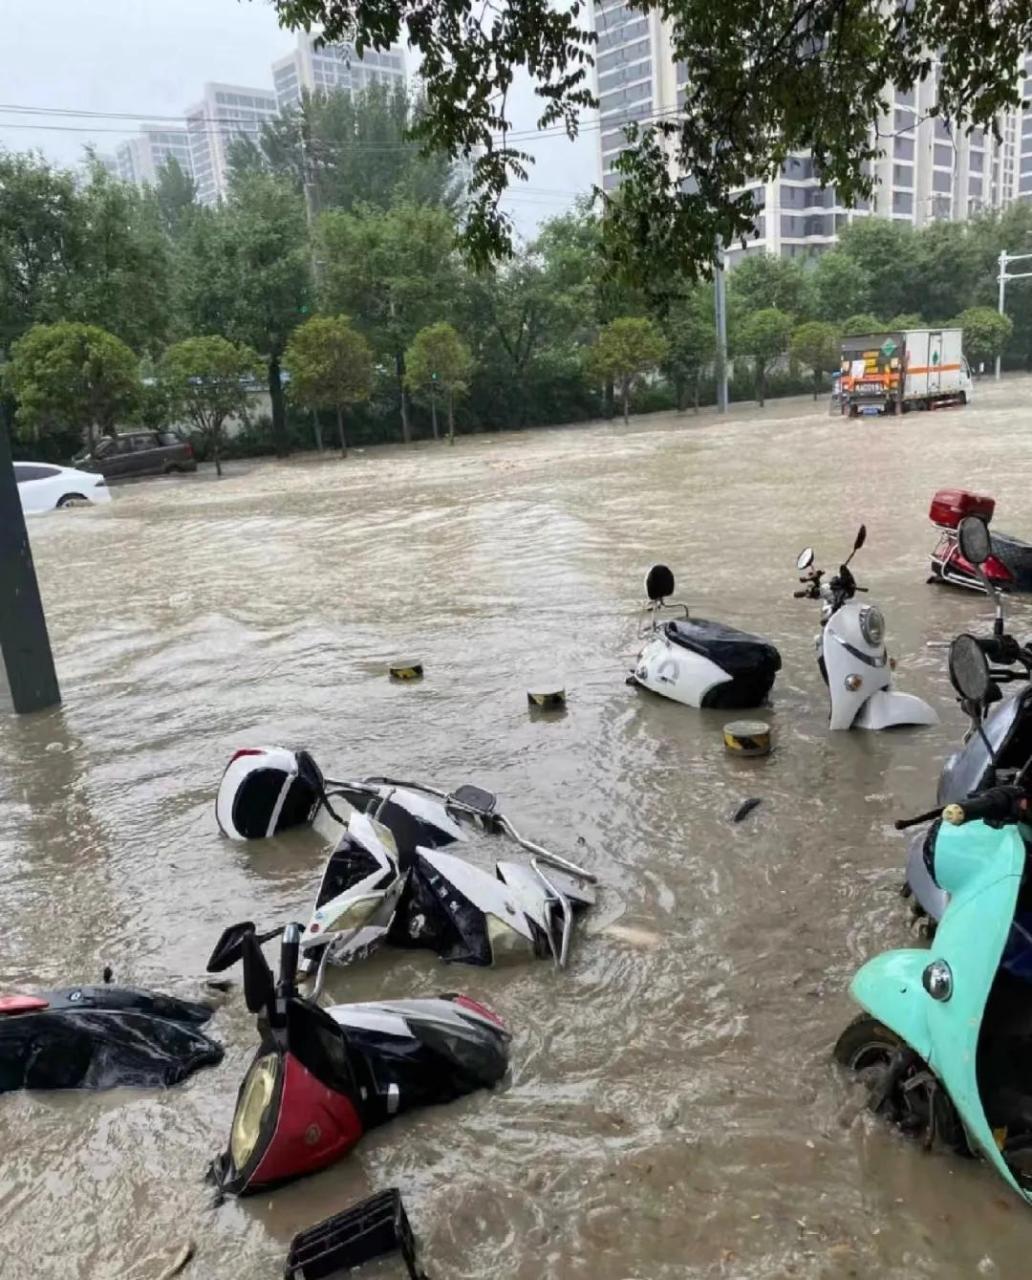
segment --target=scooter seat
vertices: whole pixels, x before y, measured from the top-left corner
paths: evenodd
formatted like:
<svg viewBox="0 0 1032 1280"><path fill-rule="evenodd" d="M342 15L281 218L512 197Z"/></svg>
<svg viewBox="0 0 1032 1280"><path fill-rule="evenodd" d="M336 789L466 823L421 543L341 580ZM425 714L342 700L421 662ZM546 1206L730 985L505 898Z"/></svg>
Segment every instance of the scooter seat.
<svg viewBox="0 0 1032 1280"><path fill-rule="evenodd" d="M760 637L721 623L699 618L671 621L665 624L665 634L671 642L709 659L733 677L768 671L771 679L781 666L780 654L774 645Z"/></svg>

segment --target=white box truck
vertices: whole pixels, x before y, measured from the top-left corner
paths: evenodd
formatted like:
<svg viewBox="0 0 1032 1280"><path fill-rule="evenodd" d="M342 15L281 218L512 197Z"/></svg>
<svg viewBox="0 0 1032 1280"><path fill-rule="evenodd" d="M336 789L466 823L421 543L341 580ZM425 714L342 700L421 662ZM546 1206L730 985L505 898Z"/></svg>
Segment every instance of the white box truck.
<svg viewBox="0 0 1032 1280"><path fill-rule="evenodd" d="M962 329L915 329L903 331L893 331L843 337L841 347L840 407L843 414L854 416L861 414L901 413L917 409L930 409L949 404L964 404L972 400L972 378L962 347Z"/></svg>

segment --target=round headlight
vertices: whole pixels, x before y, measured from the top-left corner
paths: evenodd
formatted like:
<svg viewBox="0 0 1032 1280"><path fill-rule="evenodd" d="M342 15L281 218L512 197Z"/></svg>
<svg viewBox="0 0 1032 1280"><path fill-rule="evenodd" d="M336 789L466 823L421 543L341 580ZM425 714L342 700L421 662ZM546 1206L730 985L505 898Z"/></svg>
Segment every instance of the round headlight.
<svg viewBox="0 0 1032 1280"><path fill-rule="evenodd" d="M236 1171L242 1170L253 1154L261 1132L262 1121L274 1096L281 1058L276 1054L269 1054L254 1062L241 1090L231 1129L230 1144L230 1154Z"/></svg>
<svg viewBox="0 0 1032 1280"><path fill-rule="evenodd" d="M879 609L873 606L865 606L860 612L860 628L864 639L871 646L880 646L884 639L885 630L884 617Z"/></svg>
<svg viewBox="0 0 1032 1280"><path fill-rule="evenodd" d="M922 975L922 984L927 993L934 999L938 1001L946 1001L950 999L953 989L953 982L951 969L945 961L936 960L926 967Z"/></svg>

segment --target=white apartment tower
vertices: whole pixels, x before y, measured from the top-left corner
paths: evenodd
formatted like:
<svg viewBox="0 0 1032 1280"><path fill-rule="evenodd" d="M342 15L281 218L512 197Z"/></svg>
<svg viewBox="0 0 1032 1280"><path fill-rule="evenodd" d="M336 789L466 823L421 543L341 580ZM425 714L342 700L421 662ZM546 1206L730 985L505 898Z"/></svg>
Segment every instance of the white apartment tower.
<svg viewBox="0 0 1032 1280"><path fill-rule="evenodd" d="M876 187L871 199L849 209L839 203L833 188L822 188L808 153L791 155L776 178L751 187L758 208L754 234L747 247L735 246L727 254L730 264L753 251L800 258L820 253L836 243L840 230L854 218L873 215L893 218L920 227L933 220L960 220L982 210L1000 209L1021 195L1032 199L1032 113L1004 112L998 119L1001 141L978 128L969 135L928 114L937 99L935 74L906 94L889 86L886 96L892 105L877 127L883 156L874 165ZM599 158L602 189L615 190L621 177L612 167L624 144L624 124L675 116L683 101L687 70L674 61L668 25L654 12L646 14L630 9L624 0L595 0L596 82L599 105ZM1025 97L1032 98L1032 59L1023 60Z"/></svg>
<svg viewBox="0 0 1032 1280"><path fill-rule="evenodd" d="M189 138L186 129L157 125L143 125L138 136L122 144L116 149L113 172L124 181L134 183L139 186L152 185L156 182L160 171L169 160L174 158L187 175L192 174L192 162Z"/></svg>
<svg viewBox="0 0 1032 1280"><path fill-rule="evenodd" d="M272 64L272 71L277 103L281 110L300 101L303 90L311 93L341 90L359 90L378 83L405 87L406 79L404 51L402 46L396 45L384 53L368 49L360 59L352 44L344 42L321 46L318 37L301 33L296 51Z"/></svg>
<svg viewBox="0 0 1032 1280"><path fill-rule="evenodd" d="M209 83L204 86L203 100L187 112L187 128L193 177L197 187L197 199L204 204L215 204L225 198L227 190L228 154L231 143L239 139L257 140L262 124L276 117L279 111L276 97L271 90L218 83Z"/></svg>

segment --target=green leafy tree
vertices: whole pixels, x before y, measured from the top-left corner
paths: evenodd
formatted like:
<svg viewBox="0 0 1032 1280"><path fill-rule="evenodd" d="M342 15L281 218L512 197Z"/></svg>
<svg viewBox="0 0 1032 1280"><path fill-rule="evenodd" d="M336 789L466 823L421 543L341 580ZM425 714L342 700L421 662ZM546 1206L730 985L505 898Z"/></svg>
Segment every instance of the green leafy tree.
<svg viewBox="0 0 1032 1280"><path fill-rule="evenodd" d="M963 330L963 348L968 360L976 369L981 363L995 360L997 355L1001 355L1012 335L1014 326L1010 318L989 307L974 307L963 311L953 324Z"/></svg>
<svg viewBox="0 0 1032 1280"><path fill-rule="evenodd" d="M727 273L728 311L742 315L761 310L775 308L794 317L809 313L811 307L809 280L797 260L764 253L754 253L747 256Z"/></svg>
<svg viewBox="0 0 1032 1280"><path fill-rule="evenodd" d="M915 313L903 313L890 318L887 322L885 327L890 330L903 330L918 329L927 327L919 314Z"/></svg>
<svg viewBox="0 0 1032 1280"><path fill-rule="evenodd" d="M446 154L428 152L409 134L424 108L400 86L373 85L359 92L304 93L301 102L263 125L257 141L243 140L230 146L230 177L264 169L291 183L300 194L307 182L315 210L338 209L348 211L367 205L386 210L399 203L440 206L457 211L463 197L464 185L456 176L456 165Z"/></svg>
<svg viewBox="0 0 1032 1280"><path fill-rule="evenodd" d="M320 218L320 246L323 257L323 298L326 308L350 314L367 335L377 352L393 363L404 443L411 439L407 383L405 377L405 352L416 333L446 310L457 289L456 267L453 256L455 231L451 216L444 209L403 204L384 212L367 206L354 213L330 211Z"/></svg>
<svg viewBox="0 0 1032 1280"><path fill-rule="evenodd" d="M363 335L356 331L345 316L318 316L310 319L293 333L284 358L291 377L289 389L291 398L298 404L316 411L321 408L334 408L336 415L341 456L347 457L347 444L344 426L344 411L352 405L368 400L372 389L373 359L371 350Z"/></svg>
<svg viewBox="0 0 1032 1280"><path fill-rule="evenodd" d="M288 184L267 173L251 173L234 182L228 202L214 210L199 209L177 246L177 304L181 330L219 334L257 350L265 362L277 454L287 452L285 403L281 372L283 354L292 331L312 309L309 247L303 202Z"/></svg>
<svg viewBox="0 0 1032 1280"><path fill-rule="evenodd" d="M838 252L843 254L859 268L870 282L870 301L885 315L899 314L914 308L917 284L921 270L919 243L920 234L909 224L882 217L866 217L855 221L841 231Z"/></svg>
<svg viewBox="0 0 1032 1280"><path fill-rule="evenodd" d="M842 322L841 331L843 336L863 335L885 331L889 326L875 316L869 313L859 313L848 317Z"/></svg>
<svg viewBox="0 0 1032 1280"><path fill-rule="evenodd" d="M787 351L791 327L791 317L774 308L769 308L749 314L741 323L736 336L735 350L750 357L754 364L757 403L762 407L765 402L767 377L771 366Z"/></svg>
<svg viewBox="0 0 1032 1280"><path fill-rule="evenodd" d="M835 249L821 255L811 274L811 286L814 314L817 319L840 324L848 317L864 311L870 305L872 298L871 280L867 269L853 257Z"/></svg>
<svg viewBox="0 0 1032 1280"><path fill-rule="evenodd" d="M713 290L711 286L696 286L691 292L669 305L660 322L668 347L665 366L674 386L678 411L683 410L686 390L691 389L694 411L698 412L701 376L712 365L716 352Z"/></svg>
<svg viewBox="0 0 1032 1280"><path fill-rule="evenodd" d="M820 175L847 207L872 194L887 83L906 90L933 79L938 112L947 120L969 119L988 128L1002 107L1019 105L1022 85L1014 70L1032 39L1032 12L1024 5L910 5L886 12L878 0L813 0L801 9L796 0L742 0L742 4L715 6L707 0L668 0L662 13L677 61L691 71L679 110L643 128L631 128L632 147L617 161L624 178L614 206L614 244L639 281L666 279L712 261L717 243L733 244L751 234L756 209L750 185L776 176L792 151L807 151ZM497 256L510 246L509 227L497 198L511 177L523 175L529 162L513 138L508 89L517 70L525 67L544 106L539 127L559 125L574 134L581 110L594 104L589 80L595 37L588 6L581 0L559 7L546 0L525 0L493 10L490 21L477 21L467 0L273 0L283 25L322 29L327 39L354 39L359 49L406 41L414 47L429 103L419 135L451 155L475 154L472 207L464 235L479 257ZM883 298L874 294L887 313L903 311L905 303Z"/></svg>
<svg viewBox="0 0 1032 1280"><path fill-rule="evenodd" d="M205 442L214 459L217 475L222 476L221 451L225 421L233 415L246 420L249 400L254 380L261 374L261 359L254 351L219 336L203 336L182 340L166 350L159 368L159 377L170 413L187 418Z"/></svg>
<svg viewBox="0 0 1032 1280"><path fill-rule="evenodd" d="M823 372L839 367L839 337L833 326L823 321L808 321L799 326L792 332L789 348L790 357L813 371L813 399L818 399Z"/></svg>
<svg viewBox="0 0 1032 1280"><path fill-rule="evenodd" d="M0 353L34 323L59 319L63 309L68 276L78 262L82 237L81 207L72 174L57 170L37 156L0 152Z"/></svg>
<svg viewBox="0 0 1032 1280"><path fill-rule="evenodd" d="M434 438L438 436L436 414L436 394L443 394L447 405L449 443L454 445L454 398L467 392L473 363L469 349L449 323L439 322L421 330L415 337L406 354L407 378L410 388L430 396Z"/></svg>
<svg viewBox="0 0 1032 1280"><path fill-rule="evenodd" d="M76 430L92 447L98 433L112 434L118 419L136 408L141 391L137 356L120 340L99 327L72 322L59 322L52 325L36 325L13 344L8 364L4 368L4 387L17 401L16 424L21 434L33 439L58 431Z"/></svg>
<svg viewBox="0 0 1032 1280"><path fill-rule="evenodd" d="M160 224L171 240L176 241L182 236L196 208L196 186L191 176L185 172L174 157L169 158L159 171L154 190Z"/></svg>
<svg viewBox="0 0 1032 1280"><path fill-rule="evenodd" d="M651 319L644 317L619 317L602 328L591 354L591 365L601 377L612 378L619 388L625 424L629 423L629 405L631 390L635 384L659 366L667 355L667 341Z"/></svg>

